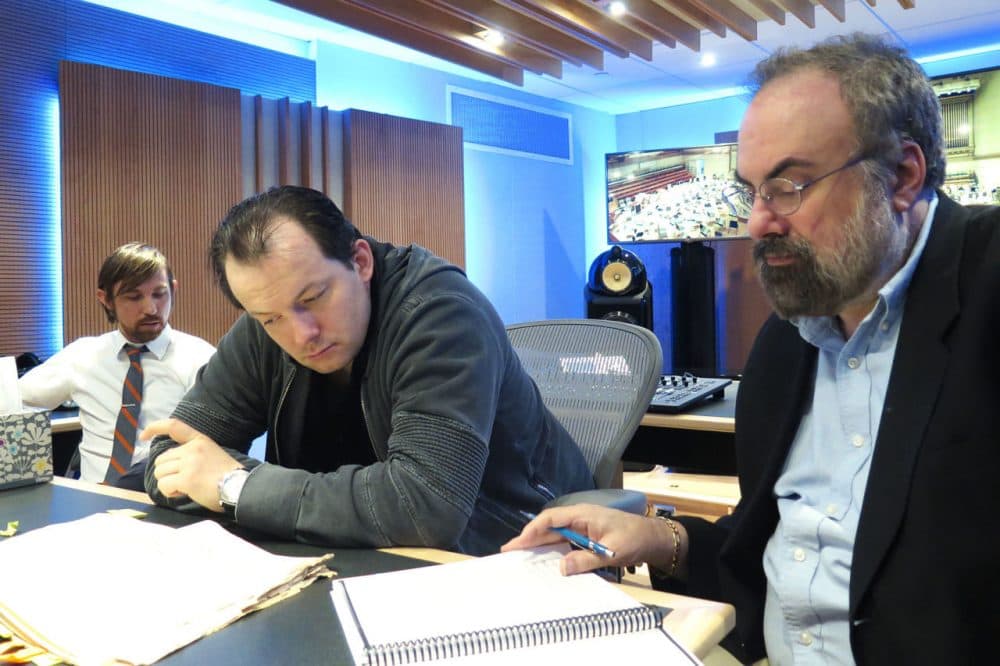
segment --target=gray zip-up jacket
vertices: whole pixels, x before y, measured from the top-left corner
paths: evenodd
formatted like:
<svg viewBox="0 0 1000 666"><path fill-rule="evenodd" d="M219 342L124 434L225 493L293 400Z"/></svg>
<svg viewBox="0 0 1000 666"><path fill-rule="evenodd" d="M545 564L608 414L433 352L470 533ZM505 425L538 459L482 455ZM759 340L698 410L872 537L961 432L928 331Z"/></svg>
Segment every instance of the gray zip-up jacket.
<svg viewBox="0 0 1000 666"><path fill-rule="evenodd" d="M496 552L501 544L518 533L525 520L519 510L535 512L552 497L595 485L578 447L543 404L537 389L521 366L498 315L483 294L457 268L418 246L396 247L369 239L377 262L372 284L372 319L366 340L367 364L361 382L362 409L377 462L368 466L345 465L321 474L282 466L300 448L311 373L286 355L255 320L243 314L224 337L194 386L172 415L210 437L252 471L240 495L235 518L238 523L285 539L342 547L429 546L479 554ZM145 488L157 503L181 509L200 509L187 498L168 499L158 492L152 461L175 442L161 437L151 449ZM267 430L266 463L246 457L252 439Z"/></svg>

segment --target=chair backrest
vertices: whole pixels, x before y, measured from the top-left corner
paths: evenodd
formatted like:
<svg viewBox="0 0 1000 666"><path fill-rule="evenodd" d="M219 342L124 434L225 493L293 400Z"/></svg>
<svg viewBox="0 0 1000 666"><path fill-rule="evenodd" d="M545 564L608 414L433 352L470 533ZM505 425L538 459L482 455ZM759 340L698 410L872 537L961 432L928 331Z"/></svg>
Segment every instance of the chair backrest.
<svg viewBox="0 0 1000 666"><path fill-rule="evenodd" d="M524 368L537 385L544 403L566 429L581 449L593 474L598 488L608 488L615 476L622 453L628 445L650 403L662 372L662 351L658 339L647 329L627 323L595 319L566 319L523 323L507 326L507 332Z"/></svg>

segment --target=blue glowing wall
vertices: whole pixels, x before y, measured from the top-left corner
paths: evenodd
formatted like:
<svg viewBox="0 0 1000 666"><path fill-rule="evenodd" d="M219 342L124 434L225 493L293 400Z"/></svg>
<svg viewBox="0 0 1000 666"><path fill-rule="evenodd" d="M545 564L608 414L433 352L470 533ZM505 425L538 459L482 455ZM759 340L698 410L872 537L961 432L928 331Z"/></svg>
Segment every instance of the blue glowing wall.
<svg viewBox="0 0 1000 666"><path fill-rule="evenodd" d="M62 346L62 272L58 110L58 62L67 59L237 88L245 93L313 101L316 95L314 62L74 0L4 0L0 32L0 142L0 298L17 313L0 324L0 354L33 350L47 356ZM90 302L70 307L97 307Z"/></svg>

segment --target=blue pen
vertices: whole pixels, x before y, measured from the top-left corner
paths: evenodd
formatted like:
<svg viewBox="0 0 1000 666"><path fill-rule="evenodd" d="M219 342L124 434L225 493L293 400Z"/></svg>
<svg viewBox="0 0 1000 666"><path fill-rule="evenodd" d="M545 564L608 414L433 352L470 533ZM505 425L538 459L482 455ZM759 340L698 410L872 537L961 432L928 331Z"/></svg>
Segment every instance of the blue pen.
<svg viewBox="0 0 1000 666"><path fill-rule="evenodd" d="M615 552L602 544L592 540L585 536L566 527L550 527L549 529L558 533L572 543L604 557L612 558L615 556ZM519 512L531 521L537 516L530 512L524 511Z"/></svg>

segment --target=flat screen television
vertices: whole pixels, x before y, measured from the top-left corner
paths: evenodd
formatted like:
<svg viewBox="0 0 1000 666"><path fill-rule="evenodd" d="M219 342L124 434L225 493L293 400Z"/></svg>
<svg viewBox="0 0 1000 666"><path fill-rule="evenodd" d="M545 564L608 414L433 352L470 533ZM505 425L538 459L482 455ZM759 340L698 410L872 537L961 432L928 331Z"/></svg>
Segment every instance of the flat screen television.
<svg viewBox="0 0 1000 666"><path fill-rule="evenodd" d="M1000 69L994 68L931 78L932 84L938 94L943 118L943 137L946 149L946 177L942 189L958 203L1000 205L1000 128L996 120L1000 115Z"/></svg>
<svg viewBox="0 0 1000 666"><path fill-rule="evenodd" d="M736 170L737 148L735 142L705 146L610 153L606 154L606 166L608 221L608 243L631 243L705 241L749 238L746 221L750 211L737 209L722 196L723 191L735 185L733 177Z"/></svg>

